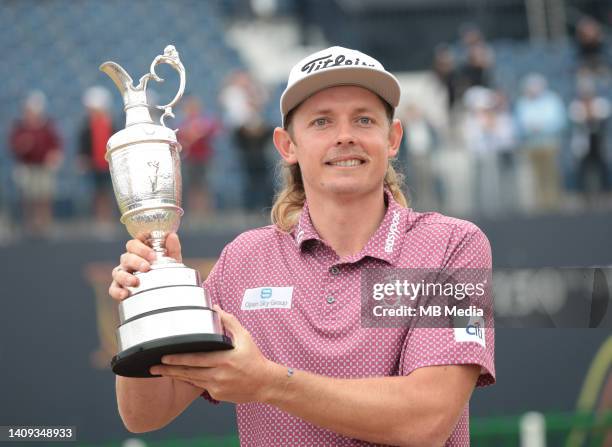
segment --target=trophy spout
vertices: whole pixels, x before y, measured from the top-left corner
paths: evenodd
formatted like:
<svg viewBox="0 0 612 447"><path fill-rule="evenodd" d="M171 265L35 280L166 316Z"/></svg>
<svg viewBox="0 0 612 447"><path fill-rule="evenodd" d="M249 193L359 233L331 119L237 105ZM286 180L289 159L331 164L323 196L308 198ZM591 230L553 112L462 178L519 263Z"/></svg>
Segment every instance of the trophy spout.
<svg viewBox="0 0 612 447"><path fill-rule="evenodd" d="M125 101L127 93L133 85L133 81L131 77L121 66L116 63L111 61L107 61L100 65L99 69L108 75L113 81L121 93L121 94Z"/></svg>
<svg viewBox="0 0 612 447"><path fill-rule="evenodd" d="M146 85L151 75L146 75L141 78L138 86L134 87L132 77L119 64L109 61L100 65L99 69L108 75L114 82L121 94L124 104L124 109L126 113L126 127L134 124L147 123L153 123L149 110L146 97Z"/></svg>

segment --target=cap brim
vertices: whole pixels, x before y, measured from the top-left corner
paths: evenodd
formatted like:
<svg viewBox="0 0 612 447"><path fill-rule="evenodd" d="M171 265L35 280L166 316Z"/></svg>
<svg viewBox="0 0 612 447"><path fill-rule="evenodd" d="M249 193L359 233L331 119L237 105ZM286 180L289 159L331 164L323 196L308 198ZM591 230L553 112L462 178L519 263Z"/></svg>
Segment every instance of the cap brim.
<svg viewBox="0 0 612 447"><path fill-rule="evenodd" d="M288 112L312 95L323 89L334 86L351 85L363 87L370 90L378 95L392 106L397 108L400 97L400 86L398 80L391 73L364 66L343 66L335 68L328 69L306 77L295 83L284 92L281 97L281 111L283 122Z"/></svg>

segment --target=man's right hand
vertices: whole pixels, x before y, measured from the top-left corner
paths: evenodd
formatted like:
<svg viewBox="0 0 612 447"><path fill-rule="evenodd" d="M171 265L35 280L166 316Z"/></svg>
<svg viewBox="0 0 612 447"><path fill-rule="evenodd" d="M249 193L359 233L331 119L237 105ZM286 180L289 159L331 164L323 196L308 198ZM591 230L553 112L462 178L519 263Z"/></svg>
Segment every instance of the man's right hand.
<svg viewBox="0 0 612 447"><path fill-rule="evenodd" d="M112 270L112 281L109 288L109 295L115 300L120 301L129 297L129 291L126 287L134 287L139 285L139 278L133 274L136 272L146 272L150 270L152 262L156 259L156 255L153 249L144 243L144 241L137 239L131 239L126 244L126 252L120 256L120 264ZM177 233L170 233L166 239L166 248L169 256L181 262L182 260L180 242Z"/></svg>

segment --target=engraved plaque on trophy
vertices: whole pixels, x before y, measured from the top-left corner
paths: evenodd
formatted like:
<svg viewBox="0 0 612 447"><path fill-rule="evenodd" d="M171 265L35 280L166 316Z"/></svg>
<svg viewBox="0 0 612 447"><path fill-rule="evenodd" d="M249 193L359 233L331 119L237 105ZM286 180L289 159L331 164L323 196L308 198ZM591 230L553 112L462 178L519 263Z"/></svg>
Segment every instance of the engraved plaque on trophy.
<svg viewBox="0 0 612 447"><path fill-rule="evenodd" d="M175 131L165 126L164 119L173 116L172 108L182 97L185 86L185 71L175 47L170 45L151 63L150 72L141 77L137 86L133 86L133 80L123 68L114 62L105 62L100 67L114 82L122 95L126 117L126 127L112 136L107 143L106 157L108 161L115 195L121 214L121 220L132 237L147 241L157 254L149 272L136 272L140 282L139 286L130 288L130 296L119 304L120 325L117 330L119 353L111 360L112 369L116 374L129 377L152 377L148 368L160 363L162 355L174 353L197 352L232 349L231 339L224 335L217 314L211 307L210 298L202 287L198 272L167 256L164 244L167 235L178 230L183 213L181 202L180 146L176 138ZM180 79L179 91L171 102L162 106L154 106L164 111L159 124L153 123L146 97L146 88L149 80L164 81L155 73L155 66L161 63L168 64L178 72Z"/></svg>

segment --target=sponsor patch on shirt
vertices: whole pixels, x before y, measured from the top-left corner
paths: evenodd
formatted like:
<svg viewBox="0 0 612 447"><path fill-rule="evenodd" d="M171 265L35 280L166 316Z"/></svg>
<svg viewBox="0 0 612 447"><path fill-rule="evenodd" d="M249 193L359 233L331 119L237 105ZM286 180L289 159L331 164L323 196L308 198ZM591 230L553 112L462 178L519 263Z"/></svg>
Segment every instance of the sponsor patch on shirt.
<svg viewBox="0 0 612 447"><path fill-rule="evenodd" d="M464 327L454 328L455 340L457 342L475 342L479 344L484 347L486 347L484 322L484 318L480 317L470 317L468 324Z"/></svg>
<svg viewBox="0 0 612 447"><path fill-rule="evenodd" d="M252 310L278 308L291 308L292 302L293 286L287 287L264 287L248 289L245 290L241 307L242 310Z"/></svg>

